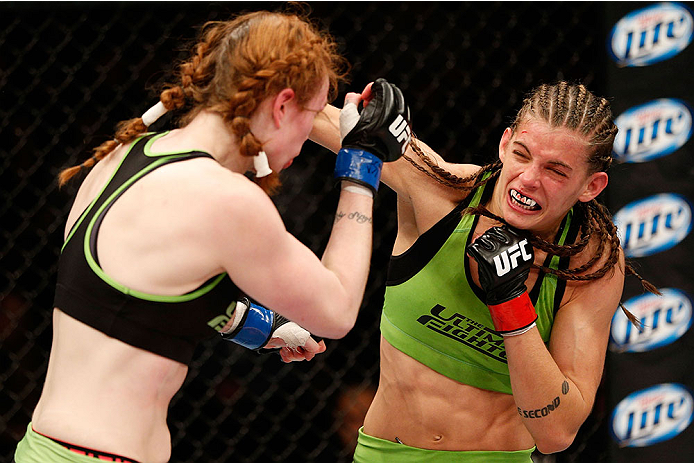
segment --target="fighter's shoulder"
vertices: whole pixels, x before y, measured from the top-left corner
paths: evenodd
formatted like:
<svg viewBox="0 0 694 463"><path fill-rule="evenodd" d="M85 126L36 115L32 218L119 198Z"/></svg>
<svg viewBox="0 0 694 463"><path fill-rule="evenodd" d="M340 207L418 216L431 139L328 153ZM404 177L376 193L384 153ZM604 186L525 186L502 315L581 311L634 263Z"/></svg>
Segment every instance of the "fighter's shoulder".
<svg viewBox="0 0 694 463"><path fill-rule="evenodd" d="M586 269L578 272L578 274L583 275L589 274L600 268L606 266L614 268L623 267L624 261L624 253L620 245L618 237L609 235L609 233L596 231L586 237L587 243L583 249L571 258L570 263L570 267L574 268L581 267L587 267ZM577 242L580 242L580 235Z"/></svg>
<svg viewBox="0 0 694 463"><path fill-rule="evenodd" d="M195 215L201 220L214 221L215 217L226 220L231 216L250 211L260 212L266 209L271 210L275 209L271 200L265 192L245 175L229 170L212 159L200 158L177 166L173 164L166 181L169 186L176 190L183 203L192 204Z"/></svg>
<svg viewBox="0 0 694 463"><path fill-rule="evenodd" d="M613 241L610 237L595 233L590 236L587 244L583 250L570 259L569 270L577 276L586 279L568 280L567 289L572 299L589 299L595 301L599 300L609 302L606 306L616 305L621 295L625 276L625 262L624 253L617 240ZM610 300L616 298L614 302Z"/></svg>

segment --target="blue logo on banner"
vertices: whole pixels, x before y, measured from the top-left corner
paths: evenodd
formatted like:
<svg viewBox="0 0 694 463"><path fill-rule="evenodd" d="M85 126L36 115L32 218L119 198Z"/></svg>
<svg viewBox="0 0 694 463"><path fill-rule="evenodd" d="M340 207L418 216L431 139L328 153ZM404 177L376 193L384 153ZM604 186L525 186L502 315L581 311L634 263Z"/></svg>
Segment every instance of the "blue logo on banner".
<svg viewBox="0 0 694 463"><path fill-rule="evenodd" d="M631 323L619 308L615 313L612 320L610 340L610 349L617 352L643 352L655 349L669 344L680 338L692 326L692 300L682 291L671 288L660 289L662 296L649 293L629 299L624 305L632 313L643 323L643 328L640 330Z"/></svg>
<svg viewBox="0 0 694 463"><path fill-rule="evenodd" d="M691 138L693 131L693 126L692 122L694 113L689 105L680 99L658 99L629 109L616 118L615 123L619 129L613 147L614 158L621 162L645 162L672 153L684 145Z"/></svg>
<svg viewBox="0 0 694 463"><path fill-rule="evenodd" d="M616 23L608 40L608 51L619 67L632 66L647 66L671 58L686 48L692 41L694 26L694 22L691 11L684 5L670 2L657 4L629 13Z"/></svg>
<svg viewBox="0 0 694 463"><path fill-rule="evenodd" d="M626 257L642 257L658 253L674 247L688 235L692 227L692 208L687 199L680 195L669 193L663 193L635 201L625 206L614 215L613 219L618 231Z"/></svg>
<svg viewBox="0 0 694 463"><path fill-rule="evenodd" d="M692 394L686 386L674 383L665 383L632 393L621 401L612 413L610 429L613 439L622 447L644 447L673 438L687 428L692 421L693 415L693 402Z"/></svg>

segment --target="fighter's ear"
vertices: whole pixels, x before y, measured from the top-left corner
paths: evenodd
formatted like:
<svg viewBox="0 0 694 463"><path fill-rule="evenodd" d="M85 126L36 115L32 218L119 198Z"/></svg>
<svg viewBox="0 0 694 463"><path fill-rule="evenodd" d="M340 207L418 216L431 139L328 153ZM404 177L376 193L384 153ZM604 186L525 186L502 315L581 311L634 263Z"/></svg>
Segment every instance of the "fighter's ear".
<svg viewBox="0 0 694 463"><path fill-rule="evenodd" d="M295 93L293 89L289 88L285 88L277 94L274 98L272 102L273 117L273 121L278 128L286 113L287 109L287 104L295 98Z"/></svg>
<svg viewBox="0 0 694 463"><path fill-rule="evenodd" d="M499 158L503 163L506 150L510 142L513 133L511 128L507 127L502 135L499 145Z"/></svg>
<svg viewBox="0 0 694 463"><path fill-rule="evenodd" d="M596 172L589 177L585 185L583 192L579 197L579 201L584 202L590 201L596 197L604 190L608 183L608 174L605 172Z"/></svg>

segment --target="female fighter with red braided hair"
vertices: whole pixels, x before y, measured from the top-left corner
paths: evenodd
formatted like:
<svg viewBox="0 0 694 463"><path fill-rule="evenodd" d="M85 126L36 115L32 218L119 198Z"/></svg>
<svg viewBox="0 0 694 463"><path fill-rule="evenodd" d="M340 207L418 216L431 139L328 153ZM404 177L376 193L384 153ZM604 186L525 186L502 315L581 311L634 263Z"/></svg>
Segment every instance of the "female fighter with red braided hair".
<svg viewBox="0 0 694 463"><path fill-rule="evenodd" d="M632 270L625 263L616 230L605 208L594 200L607 186L613 141L617 131L607 100L595 96L582 85L562 83L541 86L529 95L511 127L505 129L498 148L499 161L484 167L448 163L422 142L414 138L403 158L384 167L382 180L397 193L398 229L388 273L381 327L380 382L359 436L355 462L530 462L534 448L546 454L567 448L591 410L603 370L611 318L620 301L625 273ZM338 112L329 105L317 119L311 139L335 151L339 148ZM348 115L346 105L340 118Z"/></svg>
<svg viewBox="0 0 694 463"><path fill-rule="evenodd" d="M196 343L216 333L247 348L280 347L283 361L309 359L326 348L308 333L340 339L354 326L368 274L372 238L371 213L381 163L399 158L408 140L399 140L381 127L409 117L399 89L381 80L376 86L376 96L349 128L334 173L342 183L336 219L322 260L286 231L278 211L267 194L277 186L277 173L291 164L307 138L316 115L323 109L342 76L342 62L331 39L294 14L258 12L206 25L190 59L180 66L180 80L162 92L159 103L141 117L121 123L115 139L98 147L93 158L60 174L62 184L84 168L92 167L81 185L68 218L60 261L53 317L54 335L45 385L26 434L16 449L15 462L166 462L171 456L171 443L166 421L169 402L183 384ZM146 133L148 126L165 112L185 108L180 129L162 133ZM359 94L349 94L345 100L359 104ZM254 173L262 189L245 176Z"/></svg>

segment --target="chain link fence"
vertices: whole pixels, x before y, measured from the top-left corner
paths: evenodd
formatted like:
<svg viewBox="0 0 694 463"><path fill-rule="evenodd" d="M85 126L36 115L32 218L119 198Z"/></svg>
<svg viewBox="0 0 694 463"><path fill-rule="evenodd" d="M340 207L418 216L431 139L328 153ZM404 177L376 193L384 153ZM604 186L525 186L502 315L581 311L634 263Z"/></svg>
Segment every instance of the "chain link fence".
<svg viewBox="0 0 694 463"><path fill-rule="evenodd" d="M0 439L0 460L9 461L40 395L50 349L53 289L65 221L76 187L57 188L56 177L61 168L86 160L91 149L112 135L116 122L142 114L156 99L158 87L168 76L177 60L184 57L197 27L208 20L224 19L247 9L278 9L283 3L22 3L0 2ZM312 17L330 30L353 66L350 88L359 89L381 75L402 87L411 107L415 132L449 161L485 163L495 155L501 132L519 107L524 93L539 83L558 79L581 80L599 94L603 85L604 38L600 3L515 2L511 3L408 2L319 2L309 4ZM395 196L384 186L377 199L374 216L374 247L372 268L362 310L354 330L340 341L328 341L328 351L307 363L284 365L276 355L257 355L215 338L200 345L182 390L174 397L169 414L174 462L350 461L356 433L378 381L379 322L387 263L395 233ZM320 255L327 241L337 198L331 178L333 156L310 142L285 176L283 193L275 200L289 230ZM593 413L570 449L545 461L578 462L606 461L605 413L600 393ZM152 129L166 128L166 117Z"/></svg>

